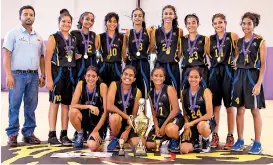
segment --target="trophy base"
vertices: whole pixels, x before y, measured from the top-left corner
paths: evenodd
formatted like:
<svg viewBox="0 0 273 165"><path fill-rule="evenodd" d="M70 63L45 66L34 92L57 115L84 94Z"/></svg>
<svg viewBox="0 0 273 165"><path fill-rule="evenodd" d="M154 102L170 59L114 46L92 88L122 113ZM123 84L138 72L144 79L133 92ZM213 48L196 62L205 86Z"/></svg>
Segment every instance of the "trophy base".
<svg viewBox="0 0 273 165"><path fill-rule="evenodd" d="M147 153L145 148L135 148L134 152L134 156L147 156Z"/></svg>
<svg viewBox="0 0 273 165"><path fill-rule="evenodd" d="M161 156L161 155L160 151L155 151L154 154L154 156Z"/></svg>
<svg viewBox="0 0 273 165"><path fill-rule="evenodd" d="M141 139L143 138L139 138L139 142L138 143L134 148L133 153L134 151L134 156L147 156L146 148L145 148L144 144L143 144Z"/></svg>
<svg viewBox="0 0 273 165"><path fill-rule="evenodd" d="M125 156L125 154L124 150L120 150L118 153L118 156Z"/></svg>

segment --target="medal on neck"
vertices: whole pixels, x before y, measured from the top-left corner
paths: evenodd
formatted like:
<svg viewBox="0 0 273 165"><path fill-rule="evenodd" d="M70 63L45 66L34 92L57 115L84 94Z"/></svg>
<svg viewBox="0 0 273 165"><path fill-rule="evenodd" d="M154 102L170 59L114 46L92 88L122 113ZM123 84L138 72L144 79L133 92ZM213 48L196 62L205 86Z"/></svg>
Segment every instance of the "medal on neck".
<svg viewBox="0 0 273 165"><path fill-rule="evenodd" d="M88 59L88 53L87 55L88 47L88 46L90 42L89 35L89 31L87 34L88 38L87 36L87 41L86 39L83 32L82 31L81 29L80 33L81 31L81 35L83 39L83 43L85 48L84 51L85 49L84 53L85 51L84 58L84 59Z"/></svg>
<svg viewBox="0 0 273 165"><path fill-rule="evenodd" d="M199 37L199 34L197 34L193 42L193 46L192 44L191 46L190 37L188 37L188 47L187 51L189 52L189 57L188 62L191 63L192 63L194 58L193 57L194 48L195 48L197 41Z"/></svg>
<svg viewBox="0 0 273 165"><path fill-rule="evenodd" d="M109 36L108 32L106 32L106 36L107 46L107 51L109 55L109 53L111 48L116 37L116 32L114 35L110 43L109 42Z"/></svg>
<svg viewBox="0 0 273 165"><path fill-rule="evenodd" d="M196 106L196 101L199 89L201 88L199 87L197 91L194 95L195 96L192 96L192 91L190 87L189 90L189 95L190 107L189 108L191 111L192 112L196 109L194 108L198 108L197 104ZM191 98L193 97L193 99Z"/></svg>
<svg viewBox="0 0 273 165"><path fill-rule="evenodd" d="M140 33L139 38L137 38L136 34L136 30L135 29L133 30L135 41L137 51L136 56L140 56L140 53L139 48L141 43L142 37L143 32L142 34L143 30L142 28L139 33Z"/></svg>
<svg viewBox="0 0 273 165"><path fill-rule="evenodd" d="M89 92L88 89L87 84L86 86L86 90L87 98L88 100L86 104L89 105L94 105L95 103L94 104L94 100L96 93L96 84L93 90L93 92ZM91 95L92 93L92 99L90 100L89 96Z"/></svg>
<svg viewBox="0 0 273 165"><path fill-rule="evenodd" d="M246 50L245 47L245 39L243 42L243 46L242 46L244 58L244 64L247 65L245 64L249 63L248 56L249 51L250 53L249 49L255 37L254 38L254 34L253 34L251 39L248 44Z"/></svg>
<svg viewBox="0 0 273 165"><path fill-rule="evenodd" d="M62 38L66 46L67 54L67 58L68 62L72 62L72 57L71 52L72 54L71 49L72 41L70 40L72 40L69 34L68 39L68 45L67 42L62 33L60 32L57 33L62 37Z"/></svg>
<svg viewBox="0 0 273 165"><path fill-rule="evenodd" d="M218 63L222 62L221 61L221 57L224 57L223 49L225 40L226 38L226 32L225 32L221 42L221 43L220 45L220 40L218 35L216 34L217 45L217 49L219 53L217 60Z"/></svg>
<svg viewBox="0 0 273 165"><path fill-rule="evenodd" d="M164 26L162 26L162 30L164 34L166 46L166 54L169 55L171 51L171 46L170 48L171 45L171 43L172 39L171 41L172 35L172 29L170 30L170 34L168 38L167 37L166 32L165 34Z"/></svg>
<svg viewBox="0 0 273 165"><path fill-rule="evenodd" d="M160 96L162 92L164 85L164 83L161 87L159 92L158 95L156 94L156 90L154 87L154 98L153 96L154 108L157 113L158 112L159 106L159 102ZM156 100L156 95L158 96Z"/></svg>
<svg viewBox="0 0 273 165"><path fill-rule="evenodd" d="M126 96L125 95L123 91L122 84L121 86L121 94L122 98L123 110L126 114L127 112L127 110L126 110L129 103L130 95L131 95L132 87L130 87L128 93L127 94L126 101L124 97Z"/></svg>

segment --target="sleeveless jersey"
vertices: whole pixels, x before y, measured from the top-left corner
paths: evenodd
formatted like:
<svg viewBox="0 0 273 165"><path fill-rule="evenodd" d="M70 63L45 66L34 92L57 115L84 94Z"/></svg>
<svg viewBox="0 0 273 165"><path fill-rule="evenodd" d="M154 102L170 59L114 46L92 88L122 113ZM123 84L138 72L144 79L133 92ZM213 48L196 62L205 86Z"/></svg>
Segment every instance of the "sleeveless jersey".
<svg viewBox="0 0 273 165"><path fill-rule="evenodd" d="M250 42L246 42L245 43L244 38L240 38L238 41L239 56L236 64L237 68L250 69L255 68L259 69L261 64L260 59L260 47L264 40L260 38L259 39L255 38L254 39L249 48L248 56L246 56L246 59L243 52L243 44L245 44L245 48L246 50L249 43Z"/></svg>
<svg viewBox="0 0 273 165"><path fill-rule="evenodd" d="M182 104L183 104L188 117L190 122L205 115L206 113L206 107L204 98L204 94L205 88L201 86L197 94L196 103L197 106L199 106L195 108L194 111L191 111L190 109L189 90L190 88L183 90L182 95L183 96L183 100ZM193 97L191 95L192 99L193 101Z"/></svg>
<svg viewBox="0 0 273 165"><path fill-rule="evenodd" d="M133 111L134 101L136 97L138 89L138 88L132 86L132 89L128 104L126 108L126 112L125 113L129 115L131 115ZM116 92L114 105L118 108L123 111L123 105L121 89L121 83L119 82L115 82L116 84L117 89ZM126 102L127 95L127 93L124 97L124 98Z"/></svg>
<svg viewBox="0 0 273 165"><path fill-rule="evenodd" d="M222 53L218 51L217 47L217 43L216 34L210 36L210 57L211 67L216 67L219 63L224 64L228 64L229 66L234 59L235 46L235 42L233 38L232 37L231 32L227 32L226 37L224 43L223 50L223 54L220 54ZM219 41L219 45L221 44L222 40L221 38ZM220 62L217 61L218 57L220 57Z"/></svg>
<svg viewBox="0 0 273 165"><path fill-rule="evenodd" d="M160 95L161 96L156 95L154 99L154 92L155 88L154 88L150 91L149 95L152 101L152 104L155 105L155 100L156 102L159 96L160 98L159 97L158 107L158 111L156 113L158 120L159 118L162 119L167 119L167 118L169 115L171 110L171 106L168 95L168 85L164 85L164 86ZM156 109L155 110L156 112Z"/></svg>
<svg viewBox="0 0 273 165"><path fill-rule="evenodd" d="M100 47L99 49L102 53L102 58L101 60L105 62L111 62L109 63L117 62L121 62L122 56L123 37L123 34L120 34L116 35L116 36L111 48L110 49L108 53L107 46L106 33L101 33L100 35L99 33ZM109 37L109 41L108 45L112 40L112 38Z"/></svg>
<svg viewBox="0 0 273 165"><path fill-rule="evenodd" d="M97 82L96 87L96 92L94 97L93 104L91 101L94 93L93 92L88 94L88 92L86 88L87 84L86 81L81 81L82 83L82 92L80 100L80 103L84 105L85 104L87 104L87 102L91 102L91 104L97 107L98 107L99 111L99 115L97 116L93 114L89 113L90 117L90 122L91 120L92 124L97 125L104 111L103 104L103 99L100 92L101 92L100 87L101 83Z"/></svg>
<svg viewBox="0 0 273 165"><path fill-rule="evenodd" d="M74 30L73 32L72 30L70 34L76 38L77 45L76 46L77 49L79 54L84 55L85 53L85 45L84 40L81 34L81 31L79 30ZM95 41L96 35L94 32L90 31L89 32L88 34L85 34L84 35L86 41L88 39L88 35L89 35L89 41L90 41L88 45L87 51L87 55L89 56L96 53Z"/></svg>
<svg viewBox="0 0 273 165"><path fill-rule="evenodd" d="M130 31L128 43L129 57L127 57L131 60L144 59L148 59L148 53L149 49L150 39L147 29L144 29L142 32L142 36L141 41L139 46L139 50L137 50L136 44L138 38L139 40L140 33L136 33L137 40L134 35L134 29L130 29ZM139 51L140 52L140 56L138 56L135 54Z"/></svg>
<svg viewBox="0 0 273 165"><path fill-rule="evenodd" d="M71 39L71 50L69 55L67 50L66 45L61 35L57 33L53 34L52 36L54 37L55 43L55 47L53 55L51 61L53 63L57 66L66 67L75 67L76 65L75 57L76 47L76 41L75 37L74 37L70 35ZM71 57L72 59L72 61L70 62L68 62L68 58ZM66 39L67 45L69 45L69 41L67 40Z"/></svg>
<svg viewBox="0 0 273 165"><path fill-rule="evenodd" d="M196 41L196 44L194 48L193 53L191 57L192 60L189 60L189 55L190 57L189 51L189 49L188 40L191 38L183 36L182 39L182 44L183 58L184 56L182 63L182 68L197 66L205 66L206 64L205 44L205 39L206 37L200 34ZM191 46L192 46L194 41L190 41Z"/></svg>
<svg viewBox="0 0 273 165"><path fill-rule="evenodd" d="M160 63L168 63L177 62L176 57L176 52L178 48L177 49L177 44L179 41L179 28L176 29L172 31L172 34L169 33L171 32L167 33L166 34L167 39L172 35L171 39L171 43L170 47L171 49L169 54L166 53L167 49L167 47L165 39L164 33L162 28L157 28L155 32L155 39L157 50L157 61Z"/></svg>

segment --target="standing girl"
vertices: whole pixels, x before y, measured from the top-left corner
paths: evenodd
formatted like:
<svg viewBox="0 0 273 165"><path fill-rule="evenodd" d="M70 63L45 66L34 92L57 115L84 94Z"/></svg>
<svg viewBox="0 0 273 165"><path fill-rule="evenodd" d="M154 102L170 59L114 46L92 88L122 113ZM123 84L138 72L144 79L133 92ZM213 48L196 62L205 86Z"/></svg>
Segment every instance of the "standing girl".
<svg viewBox="0 0 273 165"><path fill-rule="evenodd" d="M129 55L127 61L127 65L133 65L136 69L137 70L136 81L137 86L141 91L145 98L147 98L147 93L149 92L150 86L150 81L149 77L150 73L149 54L150 41L151 29L147 28L146 27L144 19L145 19L145 13L141 8L137 8L132 11L131 19L132 17L134 28L127 31L128 45L128 53Z"/></svg>
<svg viewBox="0 0 273 165"><path fill-rule="evenodd" d="M244 126L244 115L245 109L250 109L253 117L254 123L255 138L254 143L248 153L255 154L260 154L262 150L260 139L261 136L262 122L260 111L261 108L265 108L265 102L262 83L263 81L266 66L266 48L265 41L261 38L256 36L253 32L255 27L259 26L260 19L260 15L255 13L247 12L242 16L241 23L242 29L244 33L244 37L238 40L238 50L239 52L235 60L237 69L236 68L235 74L233 90L233 95L232 102L234 106L238 108L237 110L236 121L237 126L238 138L237 142L232 146L231 151L238 151L244 148L244 144L243 134Z"/></svg>
<svg viewBox="0 0 273 165"><path fill-rule="evenodd" d="M211 146L214 148L219 145L219 140L218 131L220 120L220 111L222 102L222 98L226 108L227 114L227 118L228 132L225 145L224 144L224 149L230 149L234 142L233 131L234 133L234 113L235 109L231 104L231 94L233 78L234 74L231 65L233 63L235 50L238 37L236 33L226 31L226 26L227 24L225 16L219 13L212 16L212 26L214 27L216 34L210 36L209 40L208 49L211 66L209 78L209 87L212 92L213 96L214 115L217 124L212 138L212 142Z"/></svg>
<svg viewBox="0 0 273 165"><path fill-rule="evenodd" d="M96 36L96 47L102 54L99 64L99 73L100 77L104 83L108 86L109 86L112 81L116 81L120 80L122 66L121 65L122 61L124 61L126 56L126 45L124 41L126 40L126 36L119 33L118 26L119 18L118 14L114 13L115 12L110 12L105 16L105 20L104 20L106 28L106 32L105 32Z"/></svg>
<svg viewBox="0 0 273 165"><path fill-rule="evenodd" d="M182 35L182 31L183 30L178 27L178 18L177 16L175 7L170 5L166 5L162 10L162 26L159 28L154 30L152 34L152 43L155 43L157 52L157 58L155 67L156 66L162 66L166 71L167 72L165 82L163 82L167 85L173 85L178 92L180 89L180 72L178 63L180 59L181 53L181 47L180 36ZM179 93L177 97L180 97Z"/></svg>
<svg viewBox="0 0 273 165"><path fill-rule="evenodd" d="M51 35L48 40L46 50L46 67L47 81L46 86L49 91L49 99L50 103L48 119L49 119L49 125L50 129L48 137L48 143L52 146L61 146L59 145L69 146L73 143L68 139L67 135L68 121L69 105L71 104L73 89L75 86L75 78L76 70L75 68L76 64L75 57L76 41L74 37L69 34L69 30L71 29L72 21L72 17L69 13L67 9L60 10L60 15L58 20L59 26L59 31L56 33ZM62 130L60 136L61 144L58 140L56 136L56 126L58 110L60 102L62 110L61 116Z"/></svg>
<svg viewBox="0 0 273 165"><path fill-rule="evenodd" d="M197 15L193 14L189 14L185 17L184 22L185 24L189 33L188 35L182 37L182 54L183 58L182 63L182 81L181 88L184 89L189 87L189 84L187 80L187 73L191 67L198 67L202 74L203 75L202 84L205 87L207 87L207 83L208 71L206 59L206 46L208 43L208 38L202 35L198 34L197 29L199 25L199 19Z"/></svg>
<svg viewBox="0 0 273 165"><path fill-rule="evenodd" d="M76 48L77 48L76 62L77 70L77 81L80 80L84 80L84 75L86 71L86 70L90 65L93 66L97 66L96 57L96 53L95 42L96 34L92 31L88 30L93 27L94 21L94 14L90 12L85 12L81 14L81 15L78 22L78 30L71 31L71 35L75 37L77 42Z"/></svg>

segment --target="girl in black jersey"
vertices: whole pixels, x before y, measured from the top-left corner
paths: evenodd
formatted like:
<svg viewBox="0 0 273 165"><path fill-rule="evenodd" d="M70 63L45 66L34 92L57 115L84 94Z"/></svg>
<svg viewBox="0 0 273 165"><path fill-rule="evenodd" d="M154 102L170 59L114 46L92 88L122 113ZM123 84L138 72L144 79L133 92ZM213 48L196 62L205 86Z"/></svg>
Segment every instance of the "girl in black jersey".
<svg viewBox="0 0 273 165"><path fill-rule="evenodd" d="M213 117L212 92L207 88L203 87L200 83L202 79L201 73L199 69L194 67L189 70L187 77L190 85L189 89L182 90L181 95L181 99L184 117L185 119L184 131L181 137L180 151L185 154L191 152L195 149L194 145L199 142L199 133L202 137L202 148L203 152L210 152L210 138L209 140L210 135L215 128L216 123Z"/></svg>
<svg viewBox="0 0 273 165"><path fill-rule="evenodd" d="M149 97L151 105L151 109L153 117L154 125L152 129L149 133L147 139L147 145L146 145L148 149L155 149L155 139L157 138L162 139L162 141L169 139L171 140L167 148L172 152L179 152L179 131L184 124L184 119L179 109L177 97L175 87L167 85L163 83L165 79L165 70L161 67L155 67L151 74L151 80L153 81L154 87L150 93L149 92Z"/></svg>
<svg viewBox="0 0 273 165"><path fill-rule="evenodd" d="M74 148L82 148L84 139L83 132L84 130L88 130L91 133L87 142L87 144L91 151L96 151L99 147L105 137L107 129L105 122L107 115L106 102L107 88L106 84L98 82L98 69L93 66L89 66L85 75L85 80L79 81L75 90L72 100L70 112L70 119L71 123L78 133L74 143Z"/></svg>
<svg viewBox="0 0 273 165"><path fill-rule="evenodd" d="M127 31L126 36L127 39L128 37L128 57L127 62L126 60L127 65L131 65L135 67L137 69L136 82L137 86L141 91L145 98L147 99L147 92L149 91L150 87L150 78L149 80L150 71L149 56L150 50L149 52L150 41L151 29L146 27L144 19L145 17L145 13L141 8L137 8L132 11L131 19L132 17L134 28Z"/></svg>
<svg viewBox="0 0 273 165"><path fill-rule="evenodd" d="M96 58L96 54L95 41L96 35L93 31L89 31L89 29L93 27L94 21L94 14L90 12L85 12L81 14L81 15L78 22L78 30L71 31L71 33L70 34L76 38L77 44L76 48L77 48L76 60L77 72L77 81L79 80L83 80L86 69L91 65L93 66L97 66Z"/></svg>
<svg viewBox="0 0 273 165"><path fill-rule="evenodd" d="M138 102L142 95L140 90L133 84L135 80L136 70L133 66L128 65L124 69L121 75L121 82L112 82L109 88L107 96L107 109L111 114L109 120L109 124L113 135L115 136L109 144L107 148L109 150L114 150L118 144L118 138L123 139L125 143L129 138L129 143L133 146L137 144L138 140L137 136L131 128L129 120L129 115L136 116L138 109Z"/></svg>
<svg viewBox="0 0 273 165"><path fill-rule="evenodd" d="M183 30L178 27L178 20L175 7L170 5L166 5L162 10L162 26L157 29L154 29L151 38L151 43L155 43L157 54L156 62L155 66L162 66L166 71L166 79L164 83L167 85L173 85L176 89L178 92L180 89L180 72L178 63L180 59L181 55L181 45L180 36L182 36L182 31ZM179 93L177 97L180 97Z"/></svg>
<svg viewBox="0 0 273 165"><path fill-rule="evenodd" d="M227 23L224 15L220 13L213 15L212 20L212 24L216 34L209 36L209 43L207 46L211 67L209 77L209 87L212 92L213 96L214 115L217 124L213 134L211 147L216 148L219 144L219 140L218 131L220 119L220 111L222 102L222 98L226 108L227 114L228 132L225 145L224 144L224 149L230 149L234 142L233 131L234 133L234 113L235 109L231 104L231 97L232 83L234 79L233 75L233 70L231 66L233 62L236 45L238 39L238 35L235 33L226 31L226 27Z"/></svg>
<svg viewBox="0 0 273 165"><path fill-rule="evenodd" d="M58 146L62 145L69 146L73 143L68 139L67 135L68 121L68 112L72 97L73 89L75 86L75 75L76 71L75 68L76 64L75 57L76 41L74 37L69 34L70 28L71 30L72 18L67 9L63 9L60 13L59 22L59 27L60 31L50 36L47 43L46 52L46 60L45 64L46 68L47 80L46 86L49 91L49 99L50 103L48 119L49 119L49 126L50 128L48 142L51 146ZM62 130L60 136L61 144L56 137L56 125L59 103L61 103L62 112L61 114L62 126Z"/></svg>
<svg viewBox="0 0 273 165"><path fill-rule="evenodd" d="M207 87L207 83L208 71L206 56L207 52L206 51L206 46L208 43L208 38L205 36L198 34L197 29L199 25L199 19L197 15L193 14L189 14L185 17L184 22L185 24L189 33L188 35L182 37L182 80L181 89L185 89L189 87L189 83L187 81L187 74L188 70L192 67L198 67L200 70L203 76L202 83L204 87Z"/></svg>
<svg viewBox="0 0 273 165"><path fill-rule="evenodd" d="M118 81L120 78L122 66L122 61L124 61L126 57L126 45L124 41L126 40L126 35L120 34L118 29L119 15L113 12L111 12L106 15L104 20L106 28L106 32L97 35L96 40L96 47L99 52L101 52L101 57L99 63L99 73L100 77L104 83L105 82L108 87L112 81Z"/></svg>
<svg viewBox="0 0 273 165"><path fill-rule="evenodd" d="M244 115L245 109L251 109L251 114L252 112L254 122L255 140L251 148L247 153L254 154L260 154L262 149L260 140L261 134L262 125L262 121L260 113L260 109L265 107L265 102L262 83L263 81L265 71L266 59L266 48L265 41L260 37L253 33L255 27L259 26L260 15L248 12L243 15L241 22L242 29L244 33L244 37L238 40L238 55L236 54L235 64L237 69L235 71L232 102L234 106L238 108L237 110L236 121L237 126L238 138L237 142L232 146L231 150L238 151L244 148L243 129L244 131Z"/></svg>

